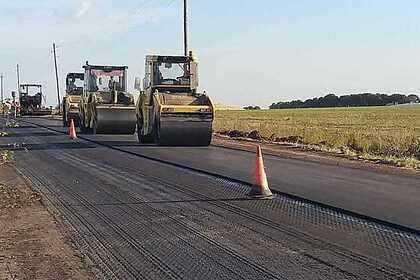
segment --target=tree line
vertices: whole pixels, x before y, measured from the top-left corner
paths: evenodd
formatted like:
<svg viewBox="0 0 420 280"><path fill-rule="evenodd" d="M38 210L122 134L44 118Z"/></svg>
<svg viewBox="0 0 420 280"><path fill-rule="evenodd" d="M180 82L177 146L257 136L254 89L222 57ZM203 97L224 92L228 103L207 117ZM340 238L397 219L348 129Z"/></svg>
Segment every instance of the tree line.
<svg viewBox="0 0 420 280"><path fill-rule="evenodd" d="M308 99L304 101L298 100L289 101L285 102L280 102L274 103L268 108L273 109L305 108L341 107L349 107L372 106L382 106L396 104L416 103L420 102L420 99L417 95L413 94L408 95L396 94L389 95L385 94L380 94L364 93L362 94L354 94L339 96L334 95L336 94L329 94L325 96L317 98Z"/></svg>
<svg viewBox="0 0 420 280"><path fill-rule="evenodd" d="M243 109L248 110L259 110L262 108L259 106L245 106L247 107L243 107Z"/></svg>

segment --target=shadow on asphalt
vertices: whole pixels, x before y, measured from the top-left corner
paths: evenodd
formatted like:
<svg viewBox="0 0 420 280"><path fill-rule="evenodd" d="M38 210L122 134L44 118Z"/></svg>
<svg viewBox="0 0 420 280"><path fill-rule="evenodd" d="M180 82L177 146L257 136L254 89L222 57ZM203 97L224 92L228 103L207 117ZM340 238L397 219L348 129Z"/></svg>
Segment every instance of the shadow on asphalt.
<svg viewBox="0 0 420 280"><path fill-rule="evenodd" d="M77 149L81 149L96 148L97 146L93 144L82 143L78 142L70 143L72 142L66 142L62 143L42 143L32 144L22 143L4 144L0 145L0 150L15 150L13 151L22 150L32 151L39 150L56 150Z"/></svg>
<svg viewBox="0 0 420 280"><path fill-rule="evenodd" d="M20 125L16 127L8 127L6 128L19 129L32 128L36 128L36 126L26 125Z"/></svg>
<svg viewBox="0 0 420 280"><path fill-rule="evenodd" d="M107 141L90 139L100 144L108 146L117 147L132 147L132 146L144 148L160 148L158 149L167 148L206 148L208 147L203 147L191 145L165 145L149 144L139 143L135 140L131 141Z"/></svg>
<svg viewBox="0 0 420 280"><path fill-rule="evenodd" d="M48 126L47 124L48 128L63 128L63 126L61 125L52 125L48 124Z"/></svg>
<svg viewBox="0 0 420 280"><path fill-rule="evenodd" d="M117 147L124 147L137 146L141 146L139 143L133 140L134 141L107 141L97 140L91 139L94 141L102 145Z"/></svg>
<svg viewBox="0 0 420 280"><path fill-rule="evenodd" d="M11 133L9 134L2 137L14 138L23 137L35 137L52 136L57 136L61 135L56 133L50 132L33 132L31 133L15 133L17 134Z"/></svg>

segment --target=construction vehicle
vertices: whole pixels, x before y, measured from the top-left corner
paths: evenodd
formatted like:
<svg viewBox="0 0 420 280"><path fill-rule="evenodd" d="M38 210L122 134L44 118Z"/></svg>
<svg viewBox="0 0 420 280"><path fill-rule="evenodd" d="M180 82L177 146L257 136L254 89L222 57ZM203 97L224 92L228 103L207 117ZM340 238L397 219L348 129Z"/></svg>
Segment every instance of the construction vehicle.
<svg viewBox="0 0 420 280"><path fill-rule="evenodd" d="M81 95L83 94L84 78L84 73L68 73L66 77L66 96L63 97L62 104L62 112L63 126L65 127L69 125L72 118L76 126L79 122L79 109L78 107L81 100Z"/></svg>
<svg viewBox="0 0 420 280"><path fill-rule="evenodd" d="M85 79L83 93L79 105L79 125L83 133L105 134L134 134L136 125L136 118L134 98L133 95L127 92L127 66L109 66L89 65L87 61L83 67L85 71L84 78Z"/></svg>
<svg viewBox="0 0 420 280"><path fill-rule="evenodd" d="M42 85L36 84L20 84L19 89L20 114L23 115L41 116L42 115L52 115L52 107L48 108L43 105L43 100L45 103L45 98L42 92ZM36 93L32 95L31 92L30 94L31 89L35 89Z"/></svg>
<svg viewBox="0 0 420 280"><path fill-rule="evenodd" d="M136 106L137 128L138 139L140 143L156 143L162 145L208 146L212 138L212 125L214 117L214 107L210 98L204 93L198 93L198 62L190 52L189 56L158 56L154 55L146 56L145 67L145 77L143 80L143 91L141 91ZM135 87L140 90L140 81L137 77Z"/></svg>

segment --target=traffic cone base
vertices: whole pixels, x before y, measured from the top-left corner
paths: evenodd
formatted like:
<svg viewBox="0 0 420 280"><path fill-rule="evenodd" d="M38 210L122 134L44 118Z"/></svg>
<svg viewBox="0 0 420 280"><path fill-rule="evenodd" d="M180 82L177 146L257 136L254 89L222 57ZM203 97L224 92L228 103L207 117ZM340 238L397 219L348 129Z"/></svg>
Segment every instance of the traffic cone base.
<svg viewBox="0 0 420 280"><path fill-rule="evenodd" d="M263 160L262 155L261 148L259 145L257 148L256 166L255 171L255 182L252 187L250 192L248 195L254 198L259 199L271 199L273 195L269 187L266 174L265 172Z"/></svg>
<svg viewBox="0 0 420 280"><path fill-rule="evenodd" d="M69 131L69 135L70 139L77 139L76 131L75 128L73 119L71 119L70 124Z"/></svg>
<svg viewBox="0 0 420 280"><path fill-rule="evenodd" d="M261 199L270 199L274 196L273 195L270 189L268 188L261 189L260 186L257 186L253 185L250 192L249 192L248 196L251 196L252 198Z"/></svg>

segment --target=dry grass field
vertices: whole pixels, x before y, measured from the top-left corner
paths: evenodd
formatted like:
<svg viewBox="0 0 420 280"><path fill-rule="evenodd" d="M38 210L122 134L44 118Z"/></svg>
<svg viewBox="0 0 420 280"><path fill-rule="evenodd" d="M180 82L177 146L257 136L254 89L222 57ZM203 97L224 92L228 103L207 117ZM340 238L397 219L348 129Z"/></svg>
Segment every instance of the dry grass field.
<svg viewBox="0 0 420 280"><path fill-rule="evenodd" d="M244 133L248 133L255 130L265 139L278 142L288 142L306 145L358 155L367 158L378 158L392 162L398 165L416 167L420 168L420 106L411 106L371 107L343 108L303 109L271 110L263 110L247 111L243 110L229 111L217 111L216 119L214 128L216 132L227 134L233 131Z"/></svg>

